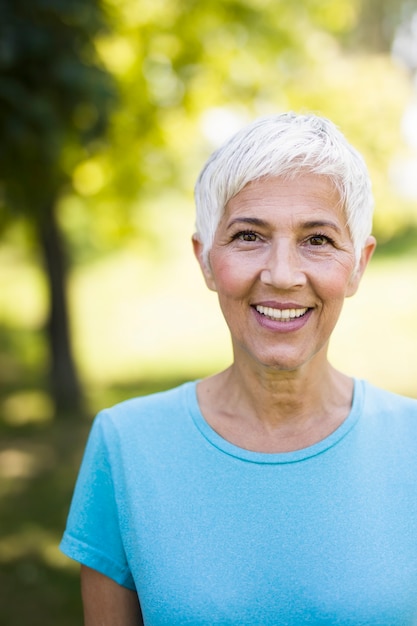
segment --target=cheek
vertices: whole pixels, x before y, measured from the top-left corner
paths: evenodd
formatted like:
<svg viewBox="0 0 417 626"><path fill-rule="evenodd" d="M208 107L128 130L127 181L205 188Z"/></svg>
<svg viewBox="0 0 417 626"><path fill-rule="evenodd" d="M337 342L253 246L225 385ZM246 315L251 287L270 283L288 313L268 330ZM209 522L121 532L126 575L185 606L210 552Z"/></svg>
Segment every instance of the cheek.
<svg viewBox="0 0 417 626"><path fill-rule="evenodd" d="M236 299L244 295L252 283L251 279L248 275L247 269L241 264L236 263L236 261L229 263L227 259L223 259L221 263L216 263L212 265L213 276L219 296L224 296Z"/></svg>
<svg viewBox="0 0 417 626"><path fill-rule="evenodd" d="M322 288L326 291L327 298L334 300L341 300L348 296L350 291L352 274L352 269L342 268L338 267L334 272L324 270L323 277L326 277L326 281Z"/></svg>

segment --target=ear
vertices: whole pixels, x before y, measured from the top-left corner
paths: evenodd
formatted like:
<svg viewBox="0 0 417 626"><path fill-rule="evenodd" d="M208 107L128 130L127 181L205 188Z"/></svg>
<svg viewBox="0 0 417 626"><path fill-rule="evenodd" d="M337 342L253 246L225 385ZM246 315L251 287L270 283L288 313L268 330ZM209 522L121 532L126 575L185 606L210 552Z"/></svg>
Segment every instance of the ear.
<svg viewBox="0 0 417 626"><path fill-rule="evenodd" d="M374 236L369 236L366 241L364 246L362 250L361 257L358 265L351 276L349 284L346 295L348 297L353 296L357 291L361 280L367 266L373 254L376 247L376 240Z"/></svg>
<svg viewBox="0 0 417 626"><path fill-rule="evenodd" d="M216 285L210 265L209 261L204 259L203 254L203 245L199 238L197 234L192 235L192 241L194 254L199 264L204 277L205 282L208 288L213 291L217 291Z"/></svg>

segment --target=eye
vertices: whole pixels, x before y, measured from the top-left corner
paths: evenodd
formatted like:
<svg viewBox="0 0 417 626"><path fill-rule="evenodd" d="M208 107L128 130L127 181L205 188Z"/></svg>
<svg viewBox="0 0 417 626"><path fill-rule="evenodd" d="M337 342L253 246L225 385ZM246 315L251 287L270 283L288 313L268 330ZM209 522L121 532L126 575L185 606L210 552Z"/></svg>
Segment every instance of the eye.
<svg viewBox="0 0 417 626"><path fill-rule="evenodd" d="M253 231L241 231L237 233L233 236L233 240L238 240L246 242L254 242L258 241L259 238L257 233Z"/></svg>
<svg viewBox="0 0 417 626"><path fill-rule="evenodd" d="M320 234L316 234L311 236L307 240L310 245L315 246L323 246L327 244L332 244L333 240L329 237L326 235Z"/></svg>

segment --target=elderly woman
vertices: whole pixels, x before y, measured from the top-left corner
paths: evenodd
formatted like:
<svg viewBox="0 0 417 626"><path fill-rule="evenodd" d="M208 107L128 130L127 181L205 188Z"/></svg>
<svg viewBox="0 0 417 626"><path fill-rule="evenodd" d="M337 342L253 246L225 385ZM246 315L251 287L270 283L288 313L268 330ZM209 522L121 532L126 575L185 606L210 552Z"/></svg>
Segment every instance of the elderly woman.
<svg viewBox="0 0 417 626"><path fill-rule="evenodd" d="M328 343L346 297L354 295L376 245L371 233L372 200L369 179L363 160L331 122L318 116L289 114L261 118L238 133L209 159L196 185L197 231L193 238L194 250L208 287L216 292L231 335L234 358L229 368L209 378L151 396L129 400L99 414L93 426L76 487L61 550L82 564L82 588L86 626L279 625L410 626L417 623L417 402L379 389L335 370L327 360Z"/></svg>

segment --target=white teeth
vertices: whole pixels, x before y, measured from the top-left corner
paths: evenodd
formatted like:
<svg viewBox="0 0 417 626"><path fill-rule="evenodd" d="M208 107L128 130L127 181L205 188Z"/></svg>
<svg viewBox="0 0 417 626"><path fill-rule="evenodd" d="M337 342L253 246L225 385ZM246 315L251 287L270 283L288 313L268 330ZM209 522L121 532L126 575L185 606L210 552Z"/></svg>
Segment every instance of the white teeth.
<svg viewBox="0 0 417 626"><path fill-rule="evenodd" d="M285 321L289 321L302 316L307 312L308 308L292 309L278 309L270 307L266 307L258 305L256 309L259 313L275 320Z"/></svg>

